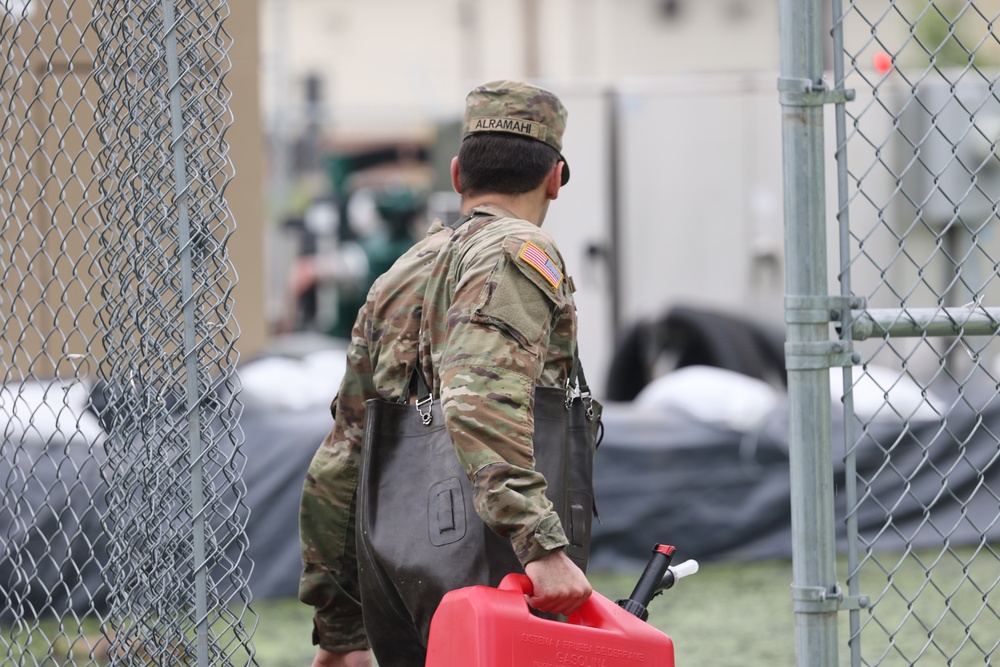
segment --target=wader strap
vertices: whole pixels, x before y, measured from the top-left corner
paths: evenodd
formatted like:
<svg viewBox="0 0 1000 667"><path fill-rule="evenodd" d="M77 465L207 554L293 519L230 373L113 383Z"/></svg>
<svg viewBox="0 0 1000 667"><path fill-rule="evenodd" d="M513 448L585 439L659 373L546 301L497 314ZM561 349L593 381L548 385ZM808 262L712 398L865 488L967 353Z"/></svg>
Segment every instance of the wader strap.
<svg viewBox="0 0 1000 667"><path fill-rule="evenodd" d="M584 404L586 411L586 416L588 420L592 420L595 416L595 412L593 408L593 398L588 384L586 380L580 359L578 349L574 350L574 360L565 388L566 392L565 403L566 410L569 410L575 398L579 397Z"/></svg>
<svg viewBox="0 0 1000 667"><path fill-rule="evenodd" d="M423 426L428 426L432 424L433 418L432 410L433 398L431 390L424 377L420 367L419 355L415 364L411 381L411 386L415 384L417 392L416 409L420 415Z"/></svg>
<svg viewBox="0 0 1000 667"><path fill-rule="evenodd" d="M484 211L480 211L474 208L470 213L455 220L444 224L443 225L452 229L456 229L462 225L476 217L485 216L491 216L492 214Z"/></svg>

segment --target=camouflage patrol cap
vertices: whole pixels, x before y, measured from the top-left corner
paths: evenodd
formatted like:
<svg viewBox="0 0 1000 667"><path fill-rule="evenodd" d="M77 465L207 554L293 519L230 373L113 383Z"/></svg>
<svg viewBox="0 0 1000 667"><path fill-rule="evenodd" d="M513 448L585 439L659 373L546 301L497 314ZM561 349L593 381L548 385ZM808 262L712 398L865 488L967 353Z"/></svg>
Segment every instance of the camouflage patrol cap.
<svg viewBox="0 0 1000 667"><path fill-rule="evenodd" d="M462 139L474 134L486 132L501 132L529 137L544 142L556 150L564 164L562 175L562 185L569 181L569 166L562 154L562 138L567 122L567 111L556 95L544 89L522 82L507 80L500 80L484 84L472 90L467 96Z"/></svg>

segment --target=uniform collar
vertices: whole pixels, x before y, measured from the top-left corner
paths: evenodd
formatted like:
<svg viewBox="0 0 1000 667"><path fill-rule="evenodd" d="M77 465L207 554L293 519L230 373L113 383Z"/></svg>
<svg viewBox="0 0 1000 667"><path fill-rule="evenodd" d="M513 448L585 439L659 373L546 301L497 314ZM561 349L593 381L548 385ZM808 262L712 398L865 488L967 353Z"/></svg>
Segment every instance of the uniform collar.
<svg viewBox="0 0 1000 667"><path fill-rule="evenodd" d="M435 219L428 229L427 236L432 235L446 228L456 229L476 217L517 218L517 216L510 211L498 205L492 204L482 204L471 209L469 213L454 221L445 222L440 219Z"/></svg>
<svg viewBox="0 0 1000 667"><path fill-rule="evenodd" d="M484 204L475 207L470 211L470 215L475 216L484 216L510 218L514 218L518 217L508 210L498 205L492 204Z"/></svg>

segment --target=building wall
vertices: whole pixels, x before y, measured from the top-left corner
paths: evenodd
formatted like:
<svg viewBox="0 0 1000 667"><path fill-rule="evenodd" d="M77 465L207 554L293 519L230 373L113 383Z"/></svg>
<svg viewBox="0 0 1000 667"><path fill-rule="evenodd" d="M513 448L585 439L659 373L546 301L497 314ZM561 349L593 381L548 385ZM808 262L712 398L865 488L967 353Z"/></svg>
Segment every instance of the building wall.
<svg viewBox="0 0 1000 667"><path fill-rule="evenodd" d="M263 109L274 145L286 145L307 116L303 104L306 77L318 75L325 95L319 116L326 142L423 134L435 124L461 117L464 95L473 85L500 77L534 80L562 95L571 111L565 152L573 167L574 179L550 210L545 228L555 236L578 287L577 302L582 322L581 349L591 382L600 394L617 335L640 318L657 317L675 303L698 304L772 316L781 305L780 113L775 84L778 67L778 0L369 0L262 0ZM620 246L617 271L609 260L616 240ZM619 124L615 146L610 142L614 118Z"/></svg>
<svg viewBox="0 0 1000 667"><path fill-rule="evenodd" d="M325 121L334 131L377 132L438 120L460 111L462 98L471 85L496 78L519 78L559 83L582 81L610 82L626 77L654 77L689 73L776 70L778 65L777 0L365 0L262 0L263 108L269 122L293 123L301 118L306 76L319 75L326 100Z"/></svg>
<svg viewBox="0 0 1000 667"><path fill-rule="evenodd" d="M265 259L265 200L263 189L265 182L265 144L261 132L261 108L256 102L260 97L257 62L259 50L260 18L256 0L242 0L232 4L226 27L235 37L230 52L232 66L224 81L232 94L231 105L234 123L226 135L234 168L234 177L226 192L226 198L235 223L235 229L230 241L229 250L238 280L234 290L234 315L241 333L236 346L244 360L258 353L266 346L270 334L267 310L261 306L266 289L266 276L259 270Z"/></svg>

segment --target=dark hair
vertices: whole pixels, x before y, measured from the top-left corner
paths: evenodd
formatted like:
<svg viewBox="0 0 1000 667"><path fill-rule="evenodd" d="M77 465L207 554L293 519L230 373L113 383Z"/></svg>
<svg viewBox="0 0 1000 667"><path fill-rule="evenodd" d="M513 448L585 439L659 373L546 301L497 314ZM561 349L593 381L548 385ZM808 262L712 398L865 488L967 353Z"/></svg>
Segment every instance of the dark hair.
<svg viewBox="0 0 1000 667"><path fill-rule="evenodd" d="M493 132L469 135L462 143L458 154L460 186L464 195L496 194L513 195L522 194L538 187L552 168L560 158L558 152L544 142L511 134Z"/></svg>

